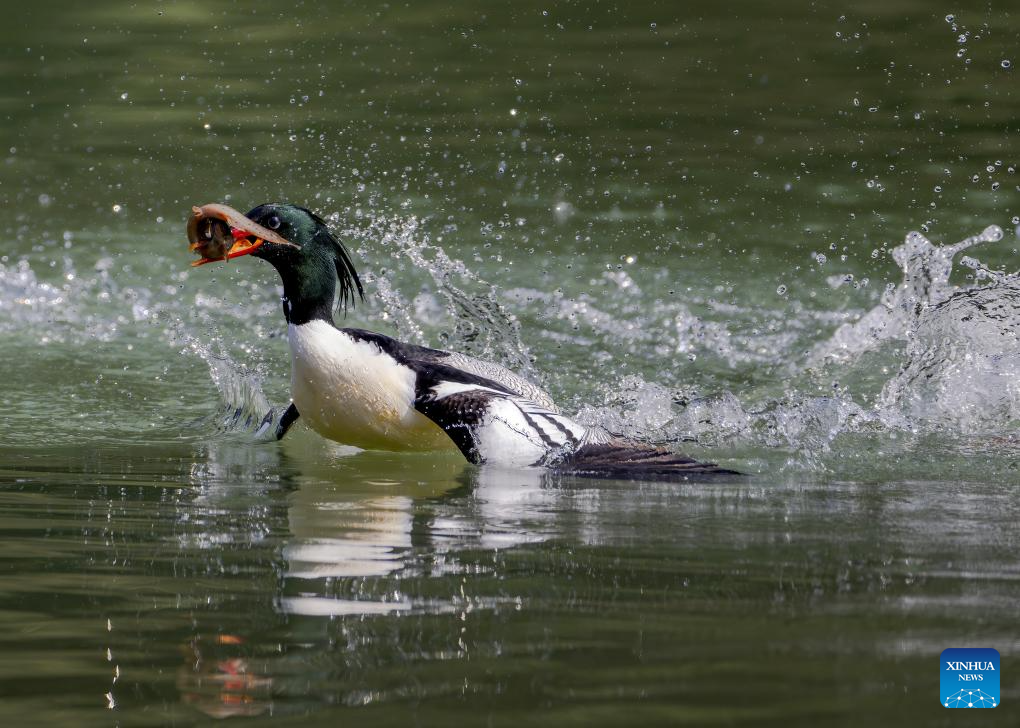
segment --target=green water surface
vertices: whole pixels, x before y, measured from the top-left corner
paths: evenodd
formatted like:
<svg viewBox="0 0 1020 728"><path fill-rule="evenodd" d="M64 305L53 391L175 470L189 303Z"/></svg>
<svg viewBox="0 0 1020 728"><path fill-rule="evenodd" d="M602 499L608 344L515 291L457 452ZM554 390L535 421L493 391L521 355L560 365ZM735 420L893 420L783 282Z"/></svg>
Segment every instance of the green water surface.
<svg viewBox="0 0 1020 728"><path fill-rule="evenodd" d="M966 432L914 424L853 426L848 402L870 413L903 360L898 340L845 366L808 367L804 353L871 307L900 274L888 253L910 229L950 243L997 223L1006 237L978 253L989 267L1016 270L1019 15L1009 3L943 5L907 0L879 2L249 3L221 1L7 3L0 29L0 672L0 717L5 725L190 725L217 722L298 725L959 725L938 703L939 655L946 647L994 647L1002 653L1002 702L985 724L1017 725L1020 576L1016 423L990 421ZM255 259L190 269L183 228L191 205L223 200L241 210L285 199L324 214L354 250L369 296L346 323L502 360L541 381L566 410L749 472L731 484L618 482L473 468L454 456L350 452L299 426L282 444L254 442L252 420L288 399L288 354L274 271ZM745 427L696 407L729 395L755 424Z"/></svg>

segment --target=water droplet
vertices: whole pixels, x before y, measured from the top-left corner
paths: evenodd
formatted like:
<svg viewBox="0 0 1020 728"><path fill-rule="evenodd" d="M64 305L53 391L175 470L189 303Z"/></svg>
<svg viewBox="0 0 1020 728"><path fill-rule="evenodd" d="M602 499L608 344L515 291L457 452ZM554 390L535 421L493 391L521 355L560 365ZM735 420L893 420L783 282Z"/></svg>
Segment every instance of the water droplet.
<svg viewBox="0 0 1020 728"><path fill-rule="evenodd" d="M945 21L948 23L953 23L955 20L955 16L952 14L947 14L945 17Z"/></svg>
<svg viewBox="0 0 1020 728"><path fill-rule="evenodd" d="M127 100L129 96L128 92L124 92L120 95L120 99L123 100Z"/></svg>
<svg viewBox="0 0 1020 728"><path fill-rule="evenodd" d="M518 110L515 108L511 108L509 113L510 113L511 116L515 116L518 114Z"/></svg>
<svg viewBox="0 0 1020 728"><path fill-rule="evenodd" d="M788 289L786 285L781 285L777 286L776 293L781 296L782 296L786 294Z"/></svg>
<svg viewBox="0 0 1020 728"><path fill-rule="evenodd" d="M122 205L120 204L115 204L112 206L112 210L115 214L119 214L123 209Z"/></svg>
<svg viewBox="0 0 1020 728"><path fill-rule="evenodd" d="M564 161L562 160L566 157L563 153L559 153L554 156L554 161L558 163Z"/></svg>
<svg viewBox="0 0 1020 728"><path fill-rule="evenodd" d="M1007 59L1003 59L1001 62L1001 67L1005 69L1007 69L1011 68L1011 60Z"/></svg>
<svg viewBox="0 0 1020 728"><path fill-rule="evenodd" d="M52 198L47 194L43 193L38 196L38 201L39 205L45 207L49 206L52 202Z"/></svg>
<svg viewBox="0 0 1020 728"><path fill-rule="evenodd" d="M574 213L574 208L572 204L566 201L562 201L555 204L553 208L554 219L559 223L565 223Z"/></svg>
<svg viewBox="0 0 1020 728"><path fill-rule="evenodd" d="M990 225L981 232L980 237L983 241L990 242L997 242L1003 239L1004 234L1002 228L997 225Z"/></svg>

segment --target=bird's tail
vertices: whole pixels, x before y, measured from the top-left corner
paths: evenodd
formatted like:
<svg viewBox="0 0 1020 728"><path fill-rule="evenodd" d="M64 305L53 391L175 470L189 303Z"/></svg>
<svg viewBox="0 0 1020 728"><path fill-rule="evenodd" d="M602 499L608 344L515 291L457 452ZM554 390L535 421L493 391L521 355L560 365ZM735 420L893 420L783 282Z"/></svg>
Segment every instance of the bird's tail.
<svg viewBox="0 0 1020 728"><path fill-rule="evenodd" d="M720 476L742 476L740 472L697 460L668 450L638 443L616 440L610 442L586 444L550 465L551 469L557 472L573 474L578 476L629 479L655 479L688 480Z"/></svg>

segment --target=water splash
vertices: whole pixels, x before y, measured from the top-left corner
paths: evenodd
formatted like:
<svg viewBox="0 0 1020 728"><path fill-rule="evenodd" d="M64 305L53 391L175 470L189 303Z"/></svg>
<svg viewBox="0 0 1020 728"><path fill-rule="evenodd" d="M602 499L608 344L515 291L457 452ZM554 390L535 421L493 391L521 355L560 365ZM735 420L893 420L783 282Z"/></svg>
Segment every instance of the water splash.
<svg viewBox="0 0 1020 728"><path fill-rule="evenodd" d="M883 388L880 402L888 421L909 422L912 427L947 428L955 432L974 434L985 432L1000 433L1015 429L1020 419L1020 285L1015 276L1003 276L988 286L962 291L941 302L920 311L908 339L903 367Z"/></svg>
<svg viewBox="0 0 1020 728"><path fill-rule="evenodd" d="M491 360L530 378L539 378L540 374L532 365L532 357L521 336L519 320L504 305L498 288L470 270L464 262L450 257L441 246L433 243L431 235L416 217L396 218L381 216L367 218L367 225L353 226L342 231L343 238L365 242L364 255L369 256L375 251L386 251L396 266L409 261L417 270L427 274L439 300L430 294L428 285L424 286L421 294L410 301L392 288L386 279L386 268L377 265L378 275L369 277L379 292L385 319L397 327L399 335L419 343L427 343L419 322L423 313L432 323L443 319L447 324L439 335L439 346L484 359Z"/></svg>
<svg viewBox="0 0 1020 728"><path fill-rule="evenodd" d="M68 257L61 260L60 277L57 281L42 280L25 258L7 266L0 262L0 331L13 332L36 331L40 344L61 343L81 344L90 341L110 342L116 338L121 328L129 319L106 316L94 310L90 303L117 300L129 300L133 307L145 308L153 296L147 288L123 288L110 273L111 258L100 258L90 275L79 274Z"/></svg>
<svg viewBox="0 0 1020 728"><path fill-rule="evenodd" d="M768 399L754 405L745 405L738 396L728 391L705 395L679 388L672 388L634 376L623 378L617 388L607 395L604 404L582 407L577 419L589 425L602 427L613 433L661 445L673 445L680 449L696 444L701 446L716 447L735 444L788 451L800 456L787 464L803 469L820 470L826 469L818 456L830 453L839 436L868 430L878 422L878 416L856 404L848 392L836 389L828 396L813 396L790 393L778 399Z"/></svg>
<svg viewBox="0 0 1020 728"><path fill-rule="evenodd" d="M894 248L890 254L903 273L903 279L897 284L890 284L882 295L880 303L862 316L858 321L841 325L829 339L814 346L807 356L807 366L817 367L829 362L846 363L890 340L906 338L921 312L927 307L941 303L958 291L959 287L950 283L954 257L961 252L980 244L1001 241L1004 232L998 225L991 225L979 234L971 236L953 245L940 246L933 243L918 231L908 233L903 244Z"/></svg>
<svg viewBox="0 0 1020 728"><path fill-rule="evenodd" d="M236 362L225 350L214 351L213 346L193 336L185 335L181 350L197 356L208 365L210 379L218 391L222 405L218 426L221 431L256 431L269 416L274 423L282 412L274 411L262 389L260 373Z"/></svg>
<svg viewBox="0 0 1020 728"><path fill-rule="evenodd" d="M895 438L898 431L914 436L931 430L966 435L988 432L1003 434L1020 421L1020 275L991 270L972 257L961 261L983 285L962 287L950 283L954 257L973 246L1002 240L1002 229L994 225L955 244L940 246L913 232L891 254L904 273L901 282L889 286L880 303L854 323L841 325L831 338L815 346L804 364L790 364L789 388L781 397L741 398L726 390L707 395L630 376L601 391L601 404L581 408L581 421L651 442L717 446L731 444L786 450L799 455L788 464L817 471L826 469L826 456L837 453L847 436L875 434ZM812 368L837 362L852 367L862 361L862 355L894 340L902 354L870 406L865 391L854 392L834 382L828 394L816 394L819 378Z"/></svg>
<svg viewBox="0 0 1020 728"><path fill-rule="evenodd" d="M845 320L845 311L808 309L800 301L784 299L773 309L720 301L690 289L674 299L660 293L675 284L668 271L594 270L590 284L613 294L494 286L437 245L418 219L361 218L344 236L364 243L376 295L368 304L370 318L388 320L404 339L437 344L500 362L537 379L517 316L527 315L553 389L574 395L579 420L631 437L684 449L700 445L787 453L789 466L822 472L853 435L893 438L897 433L941 432L952 438L992 432L1002 434L1020 422L1020 359L1015 331L1020 327L1020 278L965 255L958 263L972 271L975 284L964 288L950 283L955 257L978 245L1003 239L997 225L953 245L940 246L913 232L891 253L904 275L871 309L799 358L806 335ZM99 343L92 366L117 371L118 384L89 408L113 421L132 408L137 412L154 386L167 390L152 400L180 402L177 410L160 412L167 427L190 436L257 430L285 385L286 349L279 337L278 301L256 266L232 282L230 292L210 289L206 279L191 278L170 259L152 259L150 268L131 269L131 261L99 253L84 275L60 257L45 269L26 260L0 265L0 332L74 346ZM211 413L201 390L179 400L170 395L171 381L205 376L172 354L202 361L222 406ZM560 346L586 366L596 359L609 375L602 384L577 386L577 371L558 370ZM869 352L881 352L888 372L867 384L832 385L827 373L869 370ZM639 375L627 372L627 360L655 363ZM729 382L716 377L717 360L732 372ZM779 372L773 383L765 372Z"/></svg>
<svg viewBox="0 0 1020 728"><path fill-rule="evenodd" d="M506 290L502 297L520 311L528 311L539 321L568 323L570 333L553 330L540 331L536 334L558 342L562 340L592 351L597 343L604 345L605 357L616 358L626 354L638 354L651 348L664 360L695 361L700 353L710 352L715 360L727 367L775 365L777 353L792 347L806 326L805 319L819 317L817 313L804 311L802 306L794 306L804 318L786 316L777 311L762 311L761 307L741 306L690 295L685 302L656 300L650 303L643 297L621 299L584 293L571 295L561 290L548 291L519 287ZM735 334L726 323L714 319L715 315L727 317L758 318L761 322L752 333ZM599 283L614 281L613 275L607 272L600 277ZM695 307L704 308L708 313L695 313Z"/></svg>

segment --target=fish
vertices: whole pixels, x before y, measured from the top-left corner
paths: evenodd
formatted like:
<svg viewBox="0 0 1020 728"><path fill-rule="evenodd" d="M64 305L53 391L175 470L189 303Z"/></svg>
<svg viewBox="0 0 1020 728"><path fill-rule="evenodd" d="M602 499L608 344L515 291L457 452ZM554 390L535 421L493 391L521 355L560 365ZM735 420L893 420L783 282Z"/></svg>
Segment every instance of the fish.
<svg viewBox="0 0 1020 728"><path fill-rule="evenodd" d="M202 260L226 260L230 249L234 242L229 225L222 220L211 217L194 218L195 224L188 226L189 249L199 255Z"/></svg>

